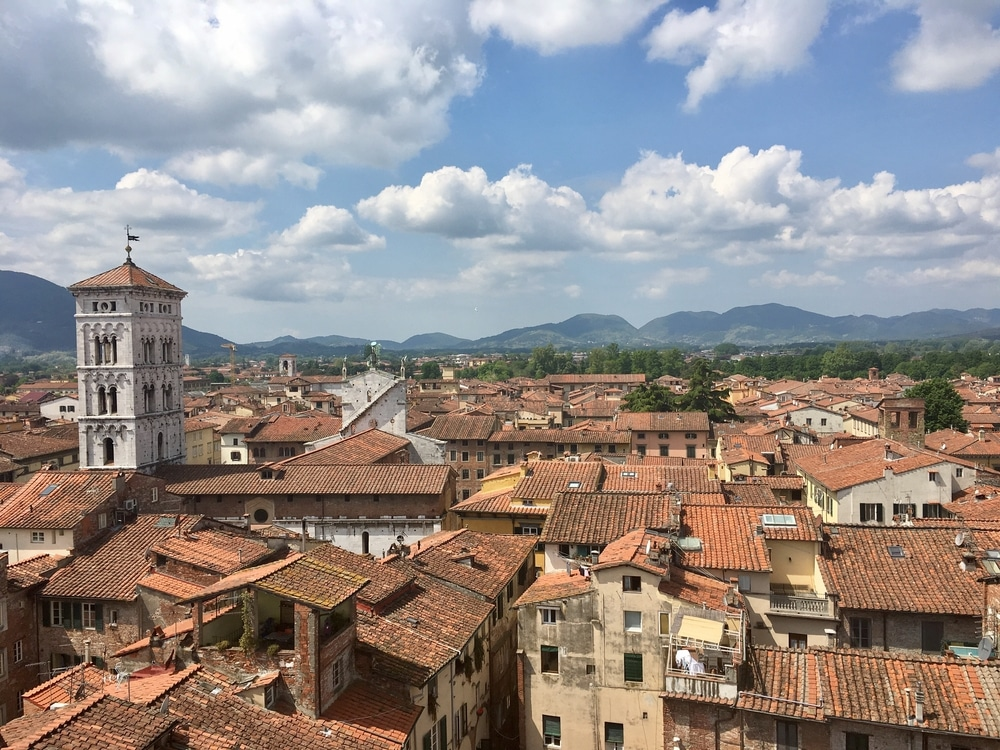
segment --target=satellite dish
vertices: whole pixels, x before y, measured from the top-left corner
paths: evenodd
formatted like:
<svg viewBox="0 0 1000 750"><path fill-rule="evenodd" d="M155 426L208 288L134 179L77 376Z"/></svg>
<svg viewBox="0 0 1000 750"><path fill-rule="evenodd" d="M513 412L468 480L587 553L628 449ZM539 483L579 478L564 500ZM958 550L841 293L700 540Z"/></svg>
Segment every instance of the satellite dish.
<svg viewBox="0 0 1000 750"><path fill-rule="evenodd" d="M396 540L399 544L403 544L404 538L402 534L398 535L397 534Z"/></svg>
<svg viewBox="0 0 1000 750"><path fill-rule="evenodd" d="M986 635L979 642L977 650L977 655L979 659L983 661L987 660L992 656L995 646L992 636Z"/></svg>
<svg viewBox="0 0 1000 750"><path fill-rule="evenodd" d="M956 536L954 542L956 547L962 547L965 541L965 536L964 532L959 532Z"/></svg>
<svg viewBox="0 0 1000 750"><path fill-rule="evenodd" d="M968 567L966 562L964 560L959 563L960 568L963 572L967 571Z"/></svg>

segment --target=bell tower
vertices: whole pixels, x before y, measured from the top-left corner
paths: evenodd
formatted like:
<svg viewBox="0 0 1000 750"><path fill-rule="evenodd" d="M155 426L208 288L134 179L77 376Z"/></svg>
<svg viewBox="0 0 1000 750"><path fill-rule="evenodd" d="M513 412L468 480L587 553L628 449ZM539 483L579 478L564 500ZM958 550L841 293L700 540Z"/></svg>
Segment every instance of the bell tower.
<svg viewBox="0 0 1000 750"><path fill-rule="evenodd" d="M120 266L67 287L76 300L77 375L81 414L78 418L81 468L153 469L159 464L184 462L185 440L182 400L181 301L187 293L137 266L131 259L131 244L126 246L127 260ZM128 234L129 243L139 238Z"/></svg>

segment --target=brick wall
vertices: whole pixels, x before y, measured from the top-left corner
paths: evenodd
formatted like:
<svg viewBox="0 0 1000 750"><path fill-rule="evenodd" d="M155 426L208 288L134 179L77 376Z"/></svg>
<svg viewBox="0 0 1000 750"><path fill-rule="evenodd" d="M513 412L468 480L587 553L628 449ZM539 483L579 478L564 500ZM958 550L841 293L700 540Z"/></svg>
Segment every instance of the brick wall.
<svg viewBox="0 0 1000 750"><path fill-rule="evenodd" d="M663 701L664 712L663 721L664 730L663 747L669 749L674 748L673 737L679 737L681 750L743 750L739 714L732 706L666 697Z"/></svg>

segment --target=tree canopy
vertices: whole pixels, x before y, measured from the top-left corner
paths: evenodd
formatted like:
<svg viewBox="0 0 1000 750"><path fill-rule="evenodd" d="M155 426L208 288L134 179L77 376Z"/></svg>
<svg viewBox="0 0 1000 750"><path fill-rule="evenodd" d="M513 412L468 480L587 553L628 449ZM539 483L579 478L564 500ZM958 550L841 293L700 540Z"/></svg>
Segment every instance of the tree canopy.
<svg viewBox="0 0 1000 750"><path fill-rule="evenodd" d="M962 416L963 399L947 379L941 378L932 378L909 388L902 394L907 398L919 398L924 400L925 406L925 429L929 432L950 428L964 433L968 428L968 423Z"/></svg>

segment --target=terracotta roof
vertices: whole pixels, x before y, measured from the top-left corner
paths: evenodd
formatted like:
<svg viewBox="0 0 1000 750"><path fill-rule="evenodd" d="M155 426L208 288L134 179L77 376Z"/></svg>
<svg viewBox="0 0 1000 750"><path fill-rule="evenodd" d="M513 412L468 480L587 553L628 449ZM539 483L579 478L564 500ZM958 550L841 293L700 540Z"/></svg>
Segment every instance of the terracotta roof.
<svg viewBox="0 0 1000 750"><path fill-rule="evenodd" d="M309 410L295 415L273 414L259 421L257 427L243 439L249 444L271 442L294 442L298 443L309 442L339 434L342 427L342 418L328 415L324 412L316 410Z"/></svg>
<svg viewBox="0 0 1000 750"><path fill-rule="evenodd" d="M161 629L163 638L168 640L176 638L182 639L194 631L194 619L189 617L166 626ZM118 657L140 652L150 646L151 636L146 636L121 648L112 655ZM207 609L203 612L202 625L238 609L241 605L234 604L222 607Z"/></svg>
<svg viewBox="0 0 1000 750"><path fill-rule="evenodd" d="M204 586L160 572L151 572L138 581L136 585L180 599L186 599L198 593Z"/></svg>
<svg viewBox="0 0 1000 750"><path fill-rule="evenodd" d="M516 444L535 443L571 444L604 444L629 445L631 440L630 433L626 430L609 429L605 430L539 429L503 429L493 433L489 438L490 443L512 443Z"/></svg>
<svg viewBox="0 0 1000 750"><path fill-rule="evenodd" d="M52 434L51 429L41 431L27 430L5 433L0 433L0 451L6 454L14 461L25 461L31 459L79 450L79 437L56 435Z"/></svg>
<svg viewBox="0 0 1000 750"><path fill-rule="evenodd" d="M425 436L444 441L457 440L488 440L498 427L500 421L494 416L483 416L463 414L447 414L436 417L432 426L421 433Z"/></svg>
<svg viewBox="0 0 1000 750"><path fill-rule="evenodd" d="M616 426L623 430L630 429L634 432L652 432L656 433L678 431L707 431L711 428L707 412L633 412L621 411L615 421Z"/></svg>
<svg viewBox="0 0 1000 750"><path fill-rule="evenodd" d="M136 584L148 571L149 564L145 552L157 542L171 535L193 530L202 516L170 515L139 515L134 522L127 524L76 553L67 565L54 573L42 592L45 597L66 597L130 601L136 598Z"/></svg>
<svg viewBox="0 0 1000 750"><path fill-rule="evenodd" d="M687 466L648 465L644 463L637 464L606 466L605 477L602 489L607 492L661 492L669 491L685 493L695 492L722 495L722 486L718 480L710 479L705 465Z"/></svg>
<svg viewBox="0 0 1000 750"><path fill-rule="evenodd" d="M287 557L283 559L239 571L203 588L197 593L178 603L185 603L197 601L207 601L226 593L246 587L291 564L303 556L299 553L292 553Z"/></svg>
<svg viewBox="0 0 1000 750"><path fill-rule="evenodd" d="M770 506L775 504L776 500L775 495L769 487L762 483L740 482L723 482L722 487L727 503L747 505L761 505ZM800 476L799 481L803 482Z"/></svg>
<svg viewBox="0 0 1000 750"><path fill-rule="evenodd" d="M569 573L562 571L557 571L544 574L538 577L522 594L513 605L518 607L586 594L591 591L591 579L582 575L578 572Z"/></svg>
<svg viewBox="0 0 1000 750"><path fill-rule="evenodd" d="M515 505L512 499L513 488L502 488L497 490L477 492L468 499L450 507L449 511L460 515L464 513L501 514L508 516L545 516L548 512L548 505L523 505L519 499Z"/></svg>
<svg viewBox="0 0 1000 750"><path fill-rule="evenodd" d="M376 463L400 450L408 448L411 444L408 439L373 428L345 438L331 445L282 460L276 465L285 466L291 465L302 466L310 465L367 464Z"/></svg>
<svg viewBox="0 0 1000 750"><path fill-rule="evenodd" d="M63 529L75 527L85 515L115 497L115 472L100 471L96 472L85 471L69 472L43 471L35 474L12 495L0 508L0 528Z"/></svg>
<svg viewBox="0 0 1000 750"><path fill-rule="evenodd" d="M8 565L7 572L8 590L15 589L27 589L47 582L49 575L56 570L61 561L66 559L62 556L45 554L40 554L20 561L15 564Z"/></svg>
<svg viewBox="0 0 1000 750"><path fill-rule="evenodd" d="M983 572L973 565L965 572L960 567L966 547L956 546L955 539L961 527L955 524L937 526L864 526L844 525L828 527L829 555L820 559L820 568L827 590L840 594L840 608L848 609L964 615L977 617L981 614L983 591L977 580ZM898 548L896 557L890 553L890 548Z"/></svg>
<svg viewBox="0 0 1000 750"><path fill-rule="evenodd" d="M321 718L361 732L379 737L402 746L414 728L424 707L412 703L406 690L391 690L383 685L377 685L365 680L356 680L341 693L330 707L322 714Z"/></svg>
<svg viewBox="0 0 1000 750"><path fill-rule="evenodd" d="M273 479L261 479L262 466L187 466L175 465L160 467L157 474L166 481L168 492L180 495L264 495L285 494L338 495L440 495L445 491L452 468L446 465L376 464L371 465L303 466L290 465L273 469Z"/></svg>
<svg viewBox="0 0 1000 750"><path fill-rule="evenodd" d="M494 534L463 529L457 532L439 532L421 539L416 550L411 546L411 561L416 568L434 577L454 584L491 599L499 595L534 551L536 538L532 536Z"/></svg>
<svg viewBox="0 0 1000 750"><path fill-rule="evenodd" d="M897 475L924 469L944 463L954 463L955 459L912 448L896 441L872 439L835 450L826 450L812 455L798 457L796 461L799 470L833 492L866 483L881 480L886 470L890 469ZM888 443L893 454L901 457L886 461L886 447Z"/></svg>
<svg viewBox="0 0 1000 750"><path fill-rule="evenodd" d="M731 590L731 586L725 583L701 574L672 565L669 578L661 581L658 588L660 592L686 602L719 610L726 609L725 597Z"/></svg>
<svg viewBox="0 0 1000 750"><path fill-rule="evenodd" d="M971 660L957 660L856 649L848 650L815 649L794 651L765 647L753 647L750 657L759 665L755 672L758 676L752 692L740 693L738 705L745 709L810 719L834 719L908 727L913 711L913 691L920 685L924 693L924 722L919 728L931 732L993 739L1000 734L1000 664Z"/></svg>
<svg viewBox="0 0 1000 750"><path fill-rule="evenodd" d="M597 570L624 565L635 567L657 575L666 575L669 570L669 562L670 540L664 534L642 529L636 529L611 542L601 551L598 564L592 566L592 570ZM669 554L661 560L657 551L662 548ZM646 554L647 545L652 554Z"/></svg>
<svg viewBox="0 0 1000 750"><path fill-rule="evenodd" d="M207 528L196 531L168 537L157 542L151 547L154 552L167 558L185 563L191 566L223 575L228 575L240 569L259 564L275 553L262 541Z"/></svg>
<svg viewBox="0 0 1000 750"><path fill-rule="evenodd" d="M397 680L412 686L421 686L456 656L454 649L436 639L433 630L421 630L382 618L359 611L357 619L357 635L359 645L378 654L378 658L373 660L372 671L380 676Z"/></svg>
<svg viewBox="0 0 1000 750"><path fill-rule="evenodd" d="M330 610L359 592L369 579L338 564L337 555L330 551L329 545L323 545L300 557L289 565L282 567L256 582L255 587L273 594L278 597L296 600L316 609Z"/></svg>
<svg viewBox="0 0 1000 750"><path fill-rule="evenodd" d="M363 576L370 582L358 593L358 599L372 607L376 607L411 586L415 578L415 574L392 566L381 560L376 560L369 556L351 552L331 544L323 545L323 557L330 563Z"/></svg>
<svg viewBox="0 0 1000 750"><path fill-rule="evenodd" d="M68 289L72 292L82 291L89 288L126 287L138 287L186 295L186 292L137 266L130 259L122 265L70 285Z"/></svg>
<svg viewBox="0 0 1000 750"><path fill-rule="evenodd" d="M604 470L600 462L585 462L554 460L530 461L524 468L524 474L515 486L512 497L516 499L550 500L558 493L568 491L591 492L599 489Z"/></svg>
<svg viewBox="0 0 1000 750"><path fill-rule="evenodd" d="M594 544L599 545L608 544L633 529L642 528L664 529L670 526L673 502L669 496L644 494L640 495L605 493L567 493L557 497L550 508L548 518L539 541L554 543Z"/></svg>

